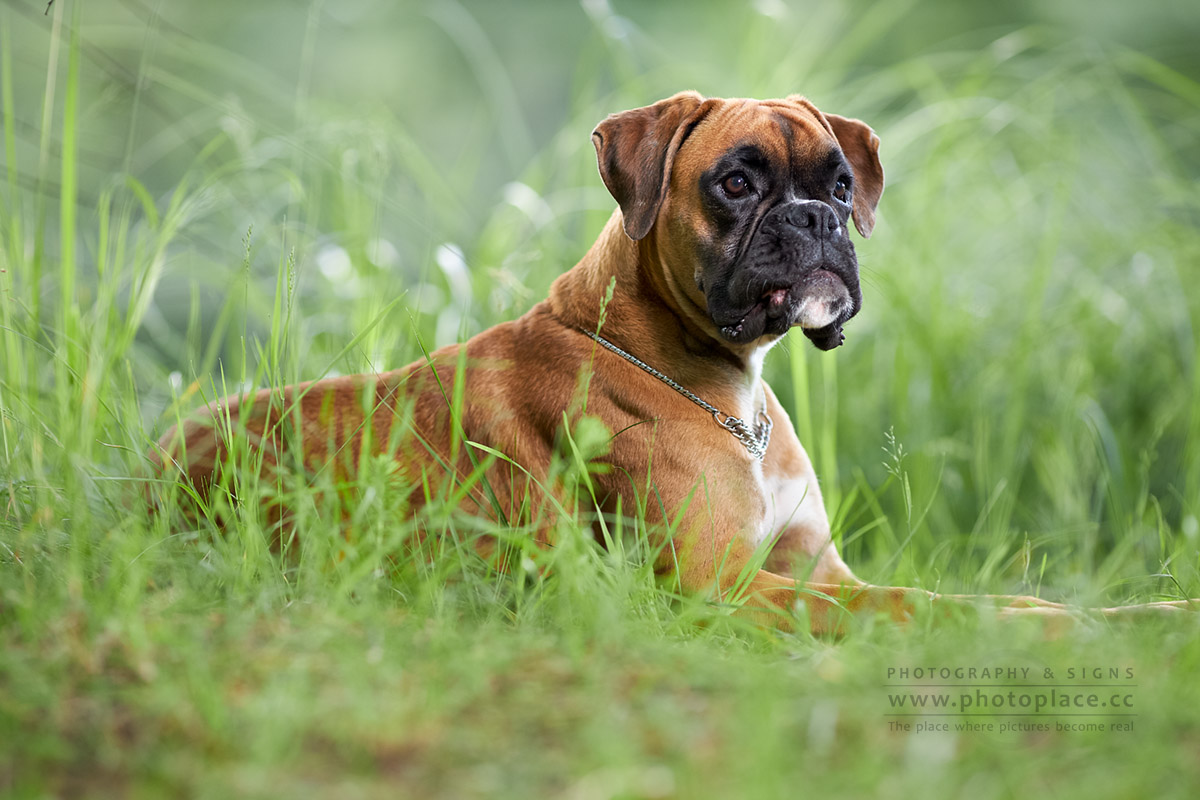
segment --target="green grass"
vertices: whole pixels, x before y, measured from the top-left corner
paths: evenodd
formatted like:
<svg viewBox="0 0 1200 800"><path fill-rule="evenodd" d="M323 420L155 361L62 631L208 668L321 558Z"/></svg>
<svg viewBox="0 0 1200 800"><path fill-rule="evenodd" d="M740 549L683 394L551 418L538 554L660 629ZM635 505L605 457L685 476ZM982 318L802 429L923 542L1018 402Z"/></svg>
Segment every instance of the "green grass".
<svg viewBox="0 0 1200 800"><path fill-rule="evenodd" d="M699 598L675 598L648 566L653 538L633 511L605 552L570 524L553 556L438 501L413 520L382 461L366 463L347 507L328 484L285 486L297 509L300 546L273 554L257 501L279 487L241 486L243 501L190 521L173 506L183 491L157 484L168 505L150 516L143 501L149 444L192 407L237 389L396 366L524 311L583 253L613 206L595 173L589 131L605 115L685 88L764 97L804 91L822 108L867 119L880 134L889 182L873 239L859 244L866 304L842 349L822 355L798 337L773 351L766 370L816 463L843 555L866 580L962 592L1029 592L1086 605L1200 596L1200 212L1194 132L1200 124L1200 65L1174 59L1169 36L1140 50L1038 19L963 21L950 5L833 6L777 19L710 6L574 11L551 5L506 22L490 4L415 4L373 21L316 2L302 15L265 3L262 17L208 18L189 5L59 3L47 15L0 7L0 96L5 151L0 226L0 795L41 796L615 797L938 796L1191 797L1200 783L1200 639L1192 618L1114 626L1093 620L1061 639L985 616L897 627L866 622L837 642L751 630ZM906 732L889 726L889 667L1023 666L1074 685L1068 669L1117 668L1137 712L1134 732ZM501 535L519 567L499 575L471 546L483 535ZM592 440L576 430L580 456L561 465L582 478ZM354 545L337 535L341 511L354 515ZM415 547L418 526L441 535Z"/></svg>

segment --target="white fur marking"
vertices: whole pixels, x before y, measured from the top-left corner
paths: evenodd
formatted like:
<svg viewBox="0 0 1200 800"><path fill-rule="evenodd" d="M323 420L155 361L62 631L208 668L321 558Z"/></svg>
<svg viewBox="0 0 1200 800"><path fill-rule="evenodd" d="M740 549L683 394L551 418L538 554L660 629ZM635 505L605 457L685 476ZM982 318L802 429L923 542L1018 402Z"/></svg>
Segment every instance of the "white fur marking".
<svg viewBox="0 0 1200 800"><path fill-rule="evenodd" d="M802 328L811 329L819 329L831 324L837 317L833 310L834 305L829 298L823 297L818 298L808 295L802 299L799 307L797 319Z"/></svg>
<svg viewBox="0 0 1200 800"><path fill-rule="evenodd" d="M762 480L767 501L767 510L760 529L759 541L776 536L786 529L798 526L814 533L811 552L817 553L829 539L828 527L819 492L814 490L807 481L785 476L772 477Z"/></svg>

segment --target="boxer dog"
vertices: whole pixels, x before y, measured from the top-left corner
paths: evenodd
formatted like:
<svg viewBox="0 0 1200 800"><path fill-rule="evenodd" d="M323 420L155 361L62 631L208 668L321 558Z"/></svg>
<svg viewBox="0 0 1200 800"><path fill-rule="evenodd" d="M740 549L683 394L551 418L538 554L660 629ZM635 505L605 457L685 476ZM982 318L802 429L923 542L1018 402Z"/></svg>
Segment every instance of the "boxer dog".
<svg viewBox="0 0 1200 800"><path fill-rule="evenodd" d="M655 568L675 575L681 589L727 603L761 624L824 633L841 631L849 613L880 613L901 621L921 606L969 606L991 601L1006 615L1068 616L1068 608L1036 598L944 596L917 589L869 586L856 577L837 554L810 459L761 372L764 354L795 325L822 351L843 343L843 328L863 302L850 224L869 237L884 184L877 135L863 122L820 111L800 95L778 100L716 99L685 91L652 105L611 115L593 133L600 175L619 206L590 249L527 314L392 372L333 378L219 400L161 438L156 458L204 494L215 482L237 440L258 454L255 470L305 475L331 469L339 485L352 485L362 457L384 455L397 461L395 491L407 492L414 512L439 487L466 485L460 505L505 527L528 529L540 545L553 548L565 490L552 469L570 426L584 413L602 421L612 435L590 482L599 520L637 510L662 540ZM1186 601L1102 610L1110 616L1181 608Z"/></svg>

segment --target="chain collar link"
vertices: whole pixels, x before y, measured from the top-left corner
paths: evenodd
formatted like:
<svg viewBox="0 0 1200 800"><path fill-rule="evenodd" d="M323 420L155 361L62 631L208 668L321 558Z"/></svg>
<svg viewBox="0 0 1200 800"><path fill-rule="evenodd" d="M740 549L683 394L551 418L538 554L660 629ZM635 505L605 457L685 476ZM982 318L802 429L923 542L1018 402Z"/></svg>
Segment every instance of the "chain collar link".
<svg viewBox="0 0 1200 800"><path fill-rule="evenodd" d="M765 399L763 409L758 412L752 425L741 419L724 413L654 368L596 334L584 329L578 329L583 333L610 351L630 362L661 381L712 415L717 424L729 432L742 443L753 457L761 461L764 457L769 443L773 422L766 410Z"/></svg>

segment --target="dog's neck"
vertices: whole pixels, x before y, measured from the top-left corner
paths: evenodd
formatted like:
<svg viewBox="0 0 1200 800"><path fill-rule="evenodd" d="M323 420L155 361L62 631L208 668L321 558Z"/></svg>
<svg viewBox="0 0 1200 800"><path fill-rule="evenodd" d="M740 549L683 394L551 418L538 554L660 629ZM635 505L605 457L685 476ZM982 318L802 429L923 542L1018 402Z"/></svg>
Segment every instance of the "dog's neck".
<svg viewBox="0 0 1200 800"><path fill-rule="evenodd" d="M751 417L763 399L759 387L763 358L773 341L765 339L754 347L735 348L721 339L704 312L680 288L671 284L672 279L657 263L653 241L634 242L624 233L620 211L613 215L591 248L574 268L557 278L550 289L549 302L552 313L566 325L595 332L604 307L605 319L600 335L693 391L729 413ZM615 277L612 298L605 307L604 298Z"/></svg>

